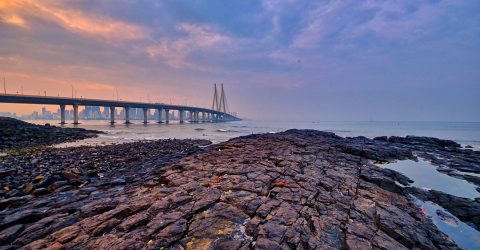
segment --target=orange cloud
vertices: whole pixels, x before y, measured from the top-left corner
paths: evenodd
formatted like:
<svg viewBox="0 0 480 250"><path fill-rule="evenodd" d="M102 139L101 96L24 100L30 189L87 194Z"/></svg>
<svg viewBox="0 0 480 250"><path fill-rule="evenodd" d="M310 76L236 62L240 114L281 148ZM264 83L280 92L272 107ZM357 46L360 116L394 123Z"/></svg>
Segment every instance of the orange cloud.
<svg viewBox="0 0 480 250"><path fill-rule="evenodd" d="M5 23L14 25L22 27L27 27L27 23L20 17L16 15L11 15L13 16L3 17L2 16L2 21Z"/></svg>
<svg viewBox="0 0 480 250"><path fill-rule="evenodd" d="M29 17L29 16L43 19L57 23L69 31L102 38L111 41L124 41L144 39L149 35L142 27L119 20L108 17L71 8L64 6L64 2L58 2L30 0L13 0L11 1L3 1L0 4L0 14L9 18L1 18L7 23L20 26L24 26L28 23L19 16Z"/></svg>
<svg viewBox="0 0 480 250"><path fill-rule="evenodd" d="M78 83L80 84L75 84L74 87L78 89L93 90L98 91L109 90L113 90L115 89L112 85L99 83Z"/></svg>

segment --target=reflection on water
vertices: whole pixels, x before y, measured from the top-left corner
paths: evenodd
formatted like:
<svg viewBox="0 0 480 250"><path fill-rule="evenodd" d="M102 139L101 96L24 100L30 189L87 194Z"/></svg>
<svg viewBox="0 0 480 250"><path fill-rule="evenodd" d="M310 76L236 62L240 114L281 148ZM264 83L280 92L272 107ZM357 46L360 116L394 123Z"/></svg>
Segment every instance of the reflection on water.
<svg viewBox="0 0 480 250"><path fill-rule="evenodd" d="M473 199L480 196L480 193L475 190L476 186L468 182L442 173L437 171L435 166L431 165L428 161L419 158L419 161L405 160L387 164L383 164L379 166L394 170L403 174L415 182L410 185L420 188L431 189L441 191L455 196L469 198ZM416 203L421 209L421 211L431 218L434 224L443 232L456 242L458 246L467 249L480 249L480 232L461 221L456 217L438 205L429 201L425 202L413 197Z"/></svg>
<svg viewBox="0 0 480 250"><path fill-rule="evenodd" d="M480 232L471 227L465 223L462 222L457 218L436 204L431 202L424 202L415 198L415 202L426 215L430 217L435 225L443 232L456 242L458 246L467 249L480 249Z"/></svg>
<svg viewBox="0 0 480 250"><path fill-rule="evenodd" d="M464 180L447 175L437 171L435 166L432 165L427 161L420 159L418 162L410 160L396 161L398 162L380 165L383 167L391 169L401 173L408 177L414 181L412 185L416 187L437 190L459 197L472 198L480 197L480 193L476 191L476 186Z"/></svg>

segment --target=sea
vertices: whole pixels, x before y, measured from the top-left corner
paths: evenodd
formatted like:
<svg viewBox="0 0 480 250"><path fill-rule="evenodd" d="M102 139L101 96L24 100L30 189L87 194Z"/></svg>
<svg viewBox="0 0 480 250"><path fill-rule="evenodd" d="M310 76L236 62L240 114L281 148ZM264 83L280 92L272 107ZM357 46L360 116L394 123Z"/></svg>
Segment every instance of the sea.
<svg viewBox="0 0 480 250"><path fill-rule="evenodd" d="M364 136L370 138L378 136L404 136L411 135L436 137L436 138L453 140L464 146L471 146L475 150L480 150L480 122L431 122L409 121L271 121L249 120L215 123L187 123L180 124L176 121L170 121L170 124L159 124L153 121L145 124L140 121L131 121L134 123L127 125L119 122L111 126L107 120L83 120L80 125L66 124L65 127L72 127L77 126L81 128L99 130L106 132L98 137L71 143L61 144L57 147L63 147L83 145L100 145L145 140L168 139L184 139L188 138L195 139L206 139L216 143L222 142L235 137L258 133L275 133L291 129L311 129L332 132L343 137ZM53 125L58 121L33 120L28 122L39 124L49 123Z"/></svg>

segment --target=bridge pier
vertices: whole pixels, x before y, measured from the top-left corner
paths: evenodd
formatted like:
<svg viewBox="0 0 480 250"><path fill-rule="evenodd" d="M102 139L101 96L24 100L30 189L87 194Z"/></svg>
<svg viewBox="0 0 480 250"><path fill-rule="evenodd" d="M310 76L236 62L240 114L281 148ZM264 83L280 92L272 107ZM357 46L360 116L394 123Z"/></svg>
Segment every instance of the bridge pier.
<svg viewBox="0 0 480 250"><path fill-rule="evenodd" d="M148 109L147 108L143 108L143 110L144 122L142 123L147 124L148 123L147 119L148 121Z"/></svg>
<svg viewBox="0 0 480 250"><path fill-rule="evenodd" d="M199 122L199 112L197 111L195 112L194 113L194 122L197 123Z"/></svg>
<svg viewBox="0 0 480 250"><path fill-rule="evenodd" d="M79 124L79 106L78 104L74 104L73 106L73 110L74 122L73 124Z"/></svg>
<svg viewBox="0 0 480 250"><path fill-rule="evenodd" d="M206 120L206 113L204 112L202 112L202 122L205 122Z"/></svg>
<svg viewBox="0 0 480 250"><path fill-rule="evenodd" d="M63 124L61 125L65 124L65 105L63 104L60 105L61 120L60 124Z"/></svg>
<svg viewBox="0 0 480 250"><path fill-rule="evenodd" d="M192 123L194 121L193 116L193 111L188 111L188 115L187 119Z"/></svg>
<svg viewBox="0 0 480 250"><path fill-rule="evenodd" d="M184 111L183 110L179 110L179 115L180 123L184 123Z"/></svg>
<svg viewBox="0 0 480 250"><path fill-rule="evenodd" d="M125 124L130 124L130 107L124 107L125 113Z"/></svg>
<svg viewBox="0 0 480 250"><path fill-rule="evenodd" d="M165 115L166 113L165 122L167 125L169 122L170 114L170 110L169 109L165 109Z"/></svg>
<svg viewBox="0 0 480 250"><path fill-rule="evenodd" d="M110 107L110 123L113 124L115 123L115 107Z"/></svg>
<svg viewBox="0 0 480 250"><path fill-rule="evenodd" d="M157 110L158 114L158 123L162 123L162 109L159 109Z"/></svg>

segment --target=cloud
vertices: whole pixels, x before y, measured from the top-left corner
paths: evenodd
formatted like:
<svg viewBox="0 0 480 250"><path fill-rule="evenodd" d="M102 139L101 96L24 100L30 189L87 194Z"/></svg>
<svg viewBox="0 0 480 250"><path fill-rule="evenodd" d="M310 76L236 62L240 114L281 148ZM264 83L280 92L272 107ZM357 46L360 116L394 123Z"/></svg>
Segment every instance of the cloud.
<svg viewBox="0 0 480 250"><path fill-rule="evenodd" d="M339 0L332 0L325 4L319 4L312 9L313 10L308 11L304 21L306 24L302 29L299 35L294 38L293 42L292 47L297 48L308 48L317 47L324 37L332 28L332 24L329 18L335 15L344 6L344 2Z"/></svg>
<svg viewBox="0 0 480 250"><path fill-rule="evenodd" d="M113 87L119 88L120 96L125 99L159 95L184 96L190 100L202 100L208 105L210 98L210 87L212 82L224 82L233 93L230 100L237 101L236 110L247 104L243 100L258 98L256 104L242 111L253 113L255 106L262 106L270 114L279 103L285 103L286 112L300 102L311 103L308 107L336 105L335 101L327 101L343 95L347 107L351 86L361 86L358 91L378 91L378 85L395 90L395 84L403 86L411 82L438 90L437 85L460 84L458 89L470 93L478 79L479 31L478 1L439 0L417 1L379 0L324 0L314 1L286 0L242 1L205 3L186 1L138 1L122 0L94 1L30 0L0 0L0 67L7 80L7 88L17 91L22 85L27 93L47 92L70 96L71 84L76 85L80 95L98 98L111 97L114 92ZM374 99L372 94L365 94L366 99ZM427 75L444 77L425 79ZM319 112L305 107L305 112Z"/></svg>
<svg viewBox="0 0 480 250"><path fill-rule="evenodd" d="M191 57L193 54L203 51L214 54L225 50L228 46L232 45L232 39L225 35L220 34L211 27L206 25L191 24L187 23L183 23L176 26L176 30L181 33L179 37L166 40L164 40L154 45L148 46L146 50L149 56L153 58L162 58L169 66L180 69L188 69L200 71L210 71L213 69L200 63L194 63Z"/></svg>
<svg viewBox="0 0 480 250"><path fill-rule="evenodd" d="M10 16L5 19L7 23L20 26L26 26L28 18L37 18L56 23L68 31L103 39L110 42L138 40L147 38L148 34L145 29L140 26L123 21L114 19L110 17L64 6L65 2L26 0L12 0L0 5L0 14Z"/></svg>
<svg viewBox="0 0 480 250"><path fill-rule="evenodd" d="M387 39L411 39L415 37L426 33L430 31L432 27L441 17L447 10L443 4L446 1L441 1L437 3L421 2L412 4L412 3L401 1L381 1L371 0L365 2L362 7L367 11L374 11L375 13L373 17L367 22L360 25L354 30L353 34L360 35L370 32Z"/></svg>
<svg viewBox="0 0 480 250"><path fill-rule="evenodd" d="M25 20L20 17L16 15L9 15L11 16L1 17L2 22L13 25L23 27L27 27L27 22L26 24Z"/></svg>
<svg viewBox="0 0 480 250"><path fill-rule="evenodd" d="M364 44L365 39L375 39L375 43L379 44L383 41L415 41L437 33L439 27L449 21L448 16L455 7L462 5L461 1L444 0L434 1L407 1L385 0L371 0L359 2L355 1L330 0L319 2L308 9L304 9L304 15L300 17L303 25L300 32L293 38L292 47L302 49L311 49L327 47L331 50L341 48L357 47Z"/></svg>
<svg viewBox="0 0 480 250"><path fill-rule="evenodd" d="M100 91L113 90L115 89L115 87L109 84L100 83L96 83L84 82L85 83L80 83L74 84L75 88L79 89L90 90Z"/></svg>

